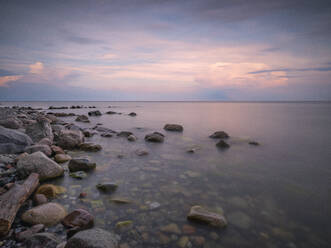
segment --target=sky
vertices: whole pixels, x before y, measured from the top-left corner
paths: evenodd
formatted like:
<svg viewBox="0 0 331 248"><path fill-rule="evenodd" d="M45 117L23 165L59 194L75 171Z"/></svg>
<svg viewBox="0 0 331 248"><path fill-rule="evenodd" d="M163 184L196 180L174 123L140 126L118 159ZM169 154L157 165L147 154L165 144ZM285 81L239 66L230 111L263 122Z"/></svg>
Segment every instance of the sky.
<svg viewBox="0 0 331 248"><path fill-rule="evenodd" d="M248 0L75 0L21 0L0 0L0 101L57 100L164 101L331 101L331 2L322 0Z"/></svg>

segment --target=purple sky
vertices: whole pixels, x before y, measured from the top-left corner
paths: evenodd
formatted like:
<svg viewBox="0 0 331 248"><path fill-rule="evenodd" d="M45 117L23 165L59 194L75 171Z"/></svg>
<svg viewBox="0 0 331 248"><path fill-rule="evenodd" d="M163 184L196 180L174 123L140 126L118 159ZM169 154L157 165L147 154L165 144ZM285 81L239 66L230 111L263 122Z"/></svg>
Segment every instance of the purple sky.
<svg viewBox="0 0 331 248"><path fill-rule="evenodd" d="M281 100L331 100L331 1L279 0L275 1L255 0L213 0L169 1L146 0L122 0L32 1L0 0L0 100L189 100L270 101Z"/></svg>

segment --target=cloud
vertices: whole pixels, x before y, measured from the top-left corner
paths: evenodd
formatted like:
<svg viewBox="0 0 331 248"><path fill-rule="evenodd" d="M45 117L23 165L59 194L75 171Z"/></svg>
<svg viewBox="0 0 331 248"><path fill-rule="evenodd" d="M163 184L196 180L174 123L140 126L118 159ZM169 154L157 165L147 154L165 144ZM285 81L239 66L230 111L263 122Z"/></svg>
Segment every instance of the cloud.
<svg viewBox="0 0 331 248"><path fill-rule="evenodd" d="M44 66L42 62L36 62L35 64L31 64L29 67L30 69L30 73L35 74L41 74L43 72Z"/></svg>
<svg viewBox="0 0 331 248"><path fill-rule="evenodd" d="M106 55L105 53L102 57L101 55L101 59L109 60L114 59L118 57L116 54L108 53Z"/></svg>
<svg viewBox="0 0 331 248"><path fill-rule="evenodd" d="M274 69L266 70L262 70L252 71L248 73L250 74L260 74L264 73L281 72L310 72L308 71L315 72L324 72L331 71L331 67L313 67L311 68L297 68L299 69L291 68Z"/></svg>
<svg viewBox="0 0 331 248"><path fill-rule="evenodd" d="M15 75L11 76L6 76L0 77L0 86L5 86L7 82L16 81L22 78L24 76L18 75Z"/></svg>

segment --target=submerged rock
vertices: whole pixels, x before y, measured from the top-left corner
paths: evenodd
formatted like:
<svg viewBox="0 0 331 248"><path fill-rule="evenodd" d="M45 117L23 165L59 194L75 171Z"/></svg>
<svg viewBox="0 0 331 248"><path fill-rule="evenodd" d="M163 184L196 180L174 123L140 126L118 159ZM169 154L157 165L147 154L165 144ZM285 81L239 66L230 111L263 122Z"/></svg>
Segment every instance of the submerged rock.
<svg viewBox="0 0 331 248"><path fill-rule="evenodd" d="M94 110L96 111L92 111L88 112L88 115L91 116L101 116L102 115L100 111L98 110Z"/></svg>
<svg viewBox="0 0 331 248"><path fill-rule="evenodd" d="M230 147L230 145L223 140L220 140L217 144L216 142L216 146L222 149L225 149Z"/></svg>
<svg viewBox="0 0 331 248"><path fill-rule="evenodd" d="M58 223L66 216L66 212L64 208L60 204L51 202L49 203L43 204L33 208L25 212L22 216L22 220L27 223L34 225L35 224L43 224L46 226L50 226L54 225Z"/></svg>
<svg viewBox="0 0 331 248"><path fill-rule="evenodd" d="M65 149L73 149L79 147L79 145L83 143L84 141L84 136L82 132L77 130L61 130L58 137L58 141L57 142L59 146Z"/></svg>
<svg viewBox="0 0 331 248"><path fill-rule="evenodd" d="M42 152L49 157L52 155L52 151L50 147L47 145L43 145L38 144L30 146L29 146L25 148L25 152L29 153L30 154L38 151Z"/></svg>
<svg viewBox="0 0 331 248"><path fill-rule="evenodd" d="M105 113L111 115L118 114L117 112L113 111L109 111Z"/></svg>
<svg viewBox="0 0 331 248"><path fill-rule="evenodd" d="M102 149L101 145L92 143L83 143L79 145L79 149L84 151L95 152L100 151Z"/></svg>
<svg viewBox="0 0 331 248"><path fill-rule="evenodd" d="M215 227L219 227L223 228L223 227L227 226L227 222L226 218L222 215L212 212L209 211L200 206L192 206L189 213L187 216L188 219L191 220L202 222Z"/></svg>
<svg viewBox="0 0 331 248"><path fill-rule="evenodd" d="M226 132L222 131L218 131L209 136L210 138L217 139L224 139L229 138L229 136Z"/></svg>
<svg viewBox="0 0 331 248"><path fill-rule="evenodd" d="M62 167L58 164L52 160L48 158L45 154L39 151L21 158L17 163L17 170L20 176L24 178L28 176L32 173L34 172L39 174L39 180L42 181L49 179L55 178L63 175L64 171L63 167Z"/></svg>
<svg viewBox="0 0 331 248"><path fill-rule="evenodd" d="M23 152L26 147L31 145L33 143L30 137L27 135L19 131L10 129L0 126L0 154L10 154L19 153Z"/></svg>
<svg viewBox="0 0 331 248"><path fill-rule="evenodd" d="M102 135L100 136L108 138L112 137L114 133L109 132L105 132L100 134Z"/></svg>
<svg viewBox="0 0 331 248"><path fill-rule="evenodd" d="M132 228L133 224L133 221L129 220L125 220L127 221L120 221L116 223L115 228L121 232L126 231Z"/></svg>
<svg viewBox="0 0 331 248"><path fill-rule="evenodd" d="M96 163L90 162L91 161L87 158L75 158L70 160L68 167L70 171L70 172L81 171L88 171L92 170L96 168Z"/></svg>
<svg viewBox="0 0 331 248"><path fill-rule="evenodd" d="M145 156L149 154L149 152L145 150L141 149L138 149L134 152L139 156Z"/></svg>
<svg viewBox="0 0 331 248"><path fill-rule="evenodd" d="M157 143L162 143L164 140L164 135L158 132L153 132L155 133L147 134L145 137L145 141Z"/></svg>
<svg viewBox="0 0 331 248"><path fill-rule="evenodd" d="M116 190L118 186L116 183L108 182L104 182L106 183L100 183L96 185L96 188L104 192L112 192Z"/></svg>
<svg viewBox="0 0 331 248"><path fill-rule="evenodd" d="M87 177L87 174L83 171L75 171L77 172L72 172L68 175L70 176L77 179L83 179Z"/></svg>
<svg viewBox="0 0 331 248"><path fill-rule="evenodd" d="M94 223L94 217L88 211L81 209L76 209L65 217L62 221L62 223L65 227L70 228L68 231L68 236L70 237L76 233L80 231L88 229L93 227Z"/></svg>
<svg viewBox="0 0 331 248"><path fill-rule="evenodd" d="M233 225L239 228L244 229L248 229L251 225L251 218L246 214L242 212L233 212L235 213L230 213L228 216L229 222Z"/></svg>
<svg viewBox="0 0 331 248"><path fill-rule="evenodd" d="M165 130L169 131L182 132L183 130L183 126L182 126L178 124L166 124L164 127Z"/></svg>
<svg viewBox="0 0 331 248"><path fill-rule="evenodd" d="M137 140L137 137L132 134L128 136L127 139L128 141L133 142Z"/></svg>
<svg viewBox="0 0 331 248"><path fill-rule="evenodd" d="M258 142L254 141L249 141L249 144L255 146L259 146L260 144Z"/></svg>
<svg viewBox="0 0 331 248"><path fill-rule="evenodd" d="M75 121L80 122L89 123L90 121L86 115L79 115L75 120Z"/></svg>
<svg viewBox="0 0 331 248"><path fill-rule="evenodd" d="M59 238L52 233L48 233L44 232L46 233L38 233L33 235L28 239L24 242L23 246L26 248L46 248L44 247L51 248L57 248L57 246L61 241Z"/></svg>
<svg viewBox="0 0 331 248"><path fill-rule="evenodd" d="M163 226L159 229L163 232L170 233L178 234L181 234L181 230L179 228L177 224L173 223L169 224L165 226Z"/></svg>
<svg viewBox="0 0 331 248"><path fill-rule="evenodd" d="M29 125L26 129L26 134L29 135L34 142L38 142L45 137L50 139L52 141L54 137L53 135L52 128L49 122L46 118L39 118L36 123Z"/></svg>
<svg viewBox="0 0 331 248"><path fill-rule="evenodd" d="M98 228L92 228L94 229L90 229L79 232L69 239L65 247L66 248L118 248L118 242L116 237L115 234L109 232L105 230Z"/></svg>

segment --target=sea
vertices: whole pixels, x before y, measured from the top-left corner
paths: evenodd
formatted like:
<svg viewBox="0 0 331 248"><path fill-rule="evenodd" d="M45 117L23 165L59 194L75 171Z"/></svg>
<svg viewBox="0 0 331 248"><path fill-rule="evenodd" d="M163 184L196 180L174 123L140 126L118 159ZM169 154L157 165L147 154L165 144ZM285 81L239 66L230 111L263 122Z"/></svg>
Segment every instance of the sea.
<svg viewBox="0 0 331 248"><path fill-rule="evenodd" d="M110 138L103 137L98 134L85 140L102 145L102 150L98 152L67 151L73 157L88 157L97 164L96 170L88 173L88 177L80 180L70 177L68 171L64 177L48 182L64 187L66 191L53 200L65 206L69 212L78 208L86 209L95 216L95 226L117 233L122 247L205 247L209 248L256 247L278 248L313 247L331 247L331 102L326 102L2 102L0 106L29 106L35 108L41 108L46 112L66 112L86 115L91 110L100 110L104 115L89 118L91 123L75 122L75 117L65 117L60 119L84 128L92 128L98 124L116 131L131 131L138 139L134 142L129 142L126 138L114 136ZM200 205L210 210L224 215L228 221L228 227L221 229L186 220L191 206ZM225 141L231 146L227 149L220 149L215 144L219 141L208 137L216 131L225 131L230 137ZM101 193L95 186L100 182L113 182L119 185L117 190L110 194ZM144 140L145 135L155 131L163 133L165 138L163 143L149 143ZM170 132L163 129L164 125L170 123L181 124L184 128L183 132ZM67 106L69 109L48 110L50 106ZM136 150L145 150L149 155L141 156L136 155ZM95 106L95 109L84 108L70 109L72 106ZM87 197L82 199L78 197L81 192L87 193ZM249 145L251 141L259 142L259 146ZM108 111L114 111L121 114L104 114ZM138 115L134 117L129 116L130 111ZM123 224L120 228L118 222Z"/></svg>

